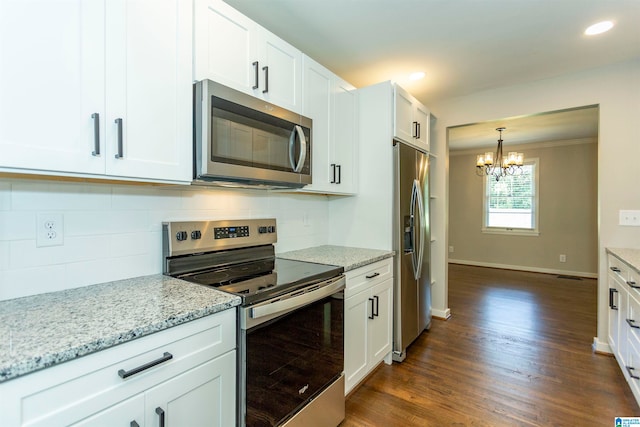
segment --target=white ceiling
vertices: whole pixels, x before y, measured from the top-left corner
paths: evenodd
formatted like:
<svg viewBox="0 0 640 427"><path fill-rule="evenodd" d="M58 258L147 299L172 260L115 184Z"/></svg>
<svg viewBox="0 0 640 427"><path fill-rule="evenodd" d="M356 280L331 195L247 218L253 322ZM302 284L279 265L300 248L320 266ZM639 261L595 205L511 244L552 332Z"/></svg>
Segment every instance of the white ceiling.
<svg viewBox="0 0 640 427"><path fill-rule="evenodd" d="M640 0L224 0L229 4L301 50L357 87L362 87L386 80L397 81L427 106L440 100L503 86L525 83L640 57ZM587 25L606 19L614 21L616 25L609 33L588 37L582 34ZM413 71L424 71L427 76L422 80L413 83L406 78ZM494 124L489 129L496 135Z"/></svg>

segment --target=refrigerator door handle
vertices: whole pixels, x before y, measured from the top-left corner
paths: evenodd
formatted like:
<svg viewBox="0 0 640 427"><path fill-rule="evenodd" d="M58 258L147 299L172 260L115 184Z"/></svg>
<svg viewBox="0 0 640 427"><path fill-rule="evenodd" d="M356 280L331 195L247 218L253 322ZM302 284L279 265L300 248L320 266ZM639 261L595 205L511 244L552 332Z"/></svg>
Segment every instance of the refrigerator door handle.
<svg viewBox="0 0 640 427"><path fill-rule="evenodd" d="M426 243L424 237L424 223L425 219L424 210L423 197L422 192L420 187L420 183L418 180L414 180L414 186L416 190L417 205L418 207L419 222L417 222L418 228L417 233L414 233L419 235L419 241L417 241L418 249L418 254L417 267L415 270L415 277L417 281L422 275L422 267L423 261L424 247ZM414 220L414 227L416 226L416 222Z"/></svg>
<svg viewBox="0 0 640 427"><path fill-rule="evenodd" d="M417 208L417 214L420 215L420 196L419 181L414 179L412 187L411 203L410 207L411 229L412 245L413 249L412 254L412 264L414 276L416 280L419 278L419 260L421 257L419 253L416 249L418 244L416 229L417 222L416 221L416 206Z"/></svg>

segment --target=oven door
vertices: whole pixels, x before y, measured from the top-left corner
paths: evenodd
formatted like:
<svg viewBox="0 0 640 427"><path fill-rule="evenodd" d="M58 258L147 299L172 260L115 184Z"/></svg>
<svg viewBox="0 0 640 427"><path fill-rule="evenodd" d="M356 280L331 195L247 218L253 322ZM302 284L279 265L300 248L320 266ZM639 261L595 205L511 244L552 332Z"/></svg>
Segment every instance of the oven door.
<svg viewBox="0 0 640 427"><path fill-rule="evenodd" d="M239 409L240 425L252 426L276 426L285 423L301 411L341 377L344 369L344 337L343 333L344 311L343 291L345 280L343 275L336 279L313 285L306 289L297 290L294 294L240 309L241 322L239 355L240 359ZM342 406L342 413L337 415L336 426L344 416L344 386L339 391L330 393L340 402L327 404L326 412Z"/></svg>

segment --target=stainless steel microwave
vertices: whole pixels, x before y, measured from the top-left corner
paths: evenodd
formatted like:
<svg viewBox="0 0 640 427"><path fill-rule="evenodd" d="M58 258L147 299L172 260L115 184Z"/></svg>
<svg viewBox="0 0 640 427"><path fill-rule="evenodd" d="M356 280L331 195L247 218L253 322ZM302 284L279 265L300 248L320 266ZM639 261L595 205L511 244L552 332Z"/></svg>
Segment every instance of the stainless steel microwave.
<svg viewBox="0 0 640 427"><path fill-rule="evenodd" d="M303 116L209 80L204 80L194 84L194 184L209 184L226 186L272 188L300 188L312 182L311 165L312 142L311 138L312 120Z"/></svg>

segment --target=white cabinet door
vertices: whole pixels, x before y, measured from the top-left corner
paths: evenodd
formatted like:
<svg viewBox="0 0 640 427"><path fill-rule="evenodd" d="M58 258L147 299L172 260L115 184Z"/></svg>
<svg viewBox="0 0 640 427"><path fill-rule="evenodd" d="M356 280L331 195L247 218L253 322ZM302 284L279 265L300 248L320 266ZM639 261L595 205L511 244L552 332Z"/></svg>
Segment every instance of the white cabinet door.
<svg viewBox="0 0 640 427"><path fill-rule="evenodd" d="M345 356L345 393L349 392L367 373L369 359L368 348L368 339L369 317L371 314L371 307L368 290L345 299L344 334L345 346L344 350Z"/></svg>
<svg viewBox="0 0 640 427"><path fill-rule="evenodd" d="M401 87L395 84L395 110L394 135L398 138L406 142L413 141L414 137L413 110L413 97Z"/></svg>
<svg viewBox="0 0 640 427"><path fill-rule="evenodd" d="M144 394L141 393L102 411L77 423L72 424L71 427L127 427L144 426Z"/></svg>
<svg viewBox="0 0 640 427"><path fill-rule="evenodd" d="M313 120L312 135L312 184L302 190L307 191L312 190L322 192L331 190L330 167L331 122L332 76L330 71L308 57L304 57L303 88L303 114Z"/></svg>
<svg viewBox="0 0 640 427"><path fill-rule="evenodd" d="M162 425L167 427L194 426L202 426L223 427L235 425L236 374L236 351L232 351L203 364L165 382L146 392L145 412L147 425L153 426Z"/></svg>
<svg viewBox="0 0 640 427"><path fill-rule="evenodd" d="M253 61L257 61L256 50L257 25L251 20L221 0L195 0L194 65L194 80L198 81L206 79L210 79L237 90L251 94L254 86L258 86L257 80L259 76L259 64L253 65Z"/></svg>
<svg viewBox="0 0 640 427"><path fill-rule="evenodd" d="M620 286L619 301L618 330L618 347L616 355L621 365L625 366L627 362L628 350L629 345L628 342L630 334L629 331L630 327L625 320L629 318L629 294L625 286Z"/></svg>
<svg viewBox="0 0 640 427"><path fill-rule="evenodd" d="M34 1L29 2L2 0L0 4L0 102L0 168L52 171L73 171L85 173L104 173L104 158L92 156L95 146L94 121L91 116L96 113L103 124L104 120L104 87L105 83L104 44L104 0Z"/></svg>
<svg viewBox="0 0 640 427"><path fill-rule="evenodd" d="M302 86L302 53L288 43L266 30L260 27L258 45L259 77L259 87L253 90L253 94L279 106L297 112L301 111L302 96L301 92Z"/></svg>
<svg viewBox="0 0 640 427"><path fill-rule="evenodd" d="M371 295L374 300L374 319L371 320L371 324L369 335L369 343L371 363L376 364L387 354L392 350L392 296L393 280L389 279L384 282L376 286L371 289Z"/></svg>
<svg viewBox="0 0 640 427"><path fill-rule="evenodd" d="M358 124L357 111L357 94L355 88L309 57L304 57L303 86L303 114L313 120L312 151L312 165L313 183L303 188L302 192L318 192L334 194L354 194L357 190L357 128Z"/></svg>
<svg viewBox="0 0 640 427"><path fill-rule="evenodd" d="M106 174L114 176L183 181L189 181L191 177L192 115L191 57L192 53L192 11L191 2L178 0L109 0L107 10L107 51L106 62L107 66L106 143Z"/></svg>
<svg viewBox="0 0 640 427"><path fill-rule="evenodd" d="M621 314L620 313L621 286L618 285L616 280L612 276L610 272L608 277L609 287L609 300L608 319L609 323L608 334L608 341L612 352L616 354L618 350L619 334L619 321Z"/></svg>
<svg viewBox="0 0 640 427"><path fill-rule="evenodd" d="M429 137L430 115L429 110L403 88L396 84L394 87L394 136L399 139L416 147L426 152L429 152Z"/></svg>
<svg viewBox="0 0 640 427"><path fill-rule="evenodd" d="M430 113L428 109L418 101L415 105L414 115L414 119L418 126L417 131L417 135L416 142L424 149L428 152L430 148L429 142L430 122Z"/></svg>
<svg viewBox="0 0 640 427"><path fill-rule="evenodd" d="M331 147L334 159L332 163L336 164L336 177L335 182L336 192L344 194L353 194L357 193L358 161L357 152L358 102L357 93L354 87L336 76L334 86L332 131L333 135Z"/></svg>
<svg viewBox="0 0 640 427"><path fill-rule="evenodd" d="M300 112L302 108L302 53L298 50L248 18L221 0L196 0L194 18L194 72L193 76L195 81L209 79L293 111Z"/></svg>

